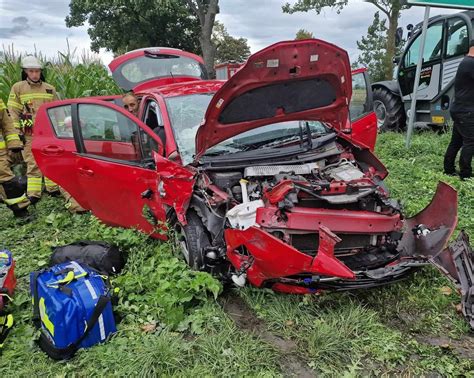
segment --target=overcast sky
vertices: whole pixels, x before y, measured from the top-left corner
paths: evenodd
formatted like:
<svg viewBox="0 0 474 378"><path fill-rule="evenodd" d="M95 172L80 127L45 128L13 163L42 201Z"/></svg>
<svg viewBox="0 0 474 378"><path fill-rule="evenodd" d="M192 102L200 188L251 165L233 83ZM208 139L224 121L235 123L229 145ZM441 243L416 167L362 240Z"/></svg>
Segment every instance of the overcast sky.
<svg viewBox="0 0 474 378"><path fill-rule="evenodd" d="M372 21L376 7L361 0L349 0L349 5L339 14L329 9L317 16L315 12L301 13L290 15L282 13L280 6L289 0L221 0L218 19L224 23L231 35L247 38L253 52L280 40L293 39L297 31L302 28L312 32L318 38L337 44L348 51L352 60L357 57L356 41L365 34ZM13 45L16 50L32 52L36 49L45 53L49 56L55 55L57 51L66 49L66 40L81 53L83 49L89 49L90 42L86 27L67 29L64 21L69 9L67 0L0 0L0 43L5 47ZM400 23L403 27L409 23L414 24L422 20L424 8L413 7L403 13ZM112 55L101 50L100 56L105 63L109 62ZM432 15L450 12L442 9L432 9Z"/></svg>

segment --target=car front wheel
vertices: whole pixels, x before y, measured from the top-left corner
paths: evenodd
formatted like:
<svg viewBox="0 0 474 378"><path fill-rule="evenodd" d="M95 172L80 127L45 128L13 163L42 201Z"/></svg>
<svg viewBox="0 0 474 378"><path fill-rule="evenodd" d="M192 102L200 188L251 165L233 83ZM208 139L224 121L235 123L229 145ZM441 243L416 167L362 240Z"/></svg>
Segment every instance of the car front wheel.
<svg viewBox="0 0 474 378"><path fill-rule="evenodd" d="M187 223L186 225L181 225L177 220L174 228L175 236L175 244L179 251L180 250L189 266L195 270L205 270L205 258L206 248L211 245L208 235L200 218L194 210L189 210L186 215Z"/></svg>

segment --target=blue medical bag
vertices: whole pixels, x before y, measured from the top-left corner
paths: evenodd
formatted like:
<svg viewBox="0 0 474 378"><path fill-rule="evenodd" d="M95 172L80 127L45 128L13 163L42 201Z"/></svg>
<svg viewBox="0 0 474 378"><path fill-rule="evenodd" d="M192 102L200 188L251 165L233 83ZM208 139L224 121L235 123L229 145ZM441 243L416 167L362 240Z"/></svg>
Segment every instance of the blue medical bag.
<svg viewBox="0 0 474 378"><path fill-rule="evenodd" d="M33 299L34 314L33 319L36 326L41 330L39 345L52 359L70 359L79 348L87 348L104 341L117 330L112 309L110 286L106 277L101 275L87 266L74 261L64 263L59 264L45 270L31 273L30 278L30 288Z"/></svg>

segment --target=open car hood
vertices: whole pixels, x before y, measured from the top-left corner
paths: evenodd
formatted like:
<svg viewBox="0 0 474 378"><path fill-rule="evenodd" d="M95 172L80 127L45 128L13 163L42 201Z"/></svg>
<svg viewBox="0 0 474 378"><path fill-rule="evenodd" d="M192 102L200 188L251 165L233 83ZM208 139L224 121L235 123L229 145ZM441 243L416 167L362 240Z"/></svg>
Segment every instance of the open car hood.
<svg viewBox="0 0 474 378"><path fill-rule="evenodd" d="M209 79L202 58L194 54L174 48L152 47L131 51L112 60L109 65L114 80L118 86L127 91L133 90L138 91L148 89L154 87L187 81L191 81L205 79Z"/></svg>
<svg viewBox="0 0 474 378"><path fill-rule="evenodd" d="M204 120L196 135L196 159L203 155L207 149L231 137L263 125L293 120L316 120L326 122L339 129L345 128L348 117L348 106L352 91L350 62L346 51L332 44L316 39L279 42L252 55L243 67L232 76L214 95L206 112Z"/></svg>

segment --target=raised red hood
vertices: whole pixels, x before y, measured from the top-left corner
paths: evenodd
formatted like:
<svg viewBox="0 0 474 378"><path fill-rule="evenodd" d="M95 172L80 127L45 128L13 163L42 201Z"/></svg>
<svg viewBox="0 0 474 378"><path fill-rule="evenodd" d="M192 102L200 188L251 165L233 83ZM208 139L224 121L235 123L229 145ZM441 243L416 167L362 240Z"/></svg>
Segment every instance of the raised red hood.
<svg viewBox="0 0 474 378"><path fill-rule="evenodd" d="M352 91L350 62L346 51L332 44L320 40L312 39L308 40L279 42L252 55L241 69L235 74L216 92L209 105L203 123L196 134L196 160L209 148L235 135L268 124L293 120L318 120L330 123L336 128L340 129L344 128L348 118L348 106Z"/></svg>
<svg viewBox="0 0 474 378"><path fill-rule="evenodd" d="M188 81L207 79L207 75L202 58L194 54L177 49L162 47L149 47L128 52L114 59L109 65L113 78L119 87L127 91L139 91L163 85L166 85Z"/></svg>

